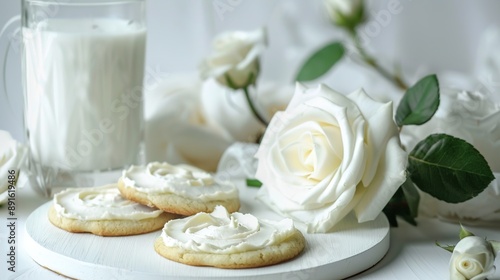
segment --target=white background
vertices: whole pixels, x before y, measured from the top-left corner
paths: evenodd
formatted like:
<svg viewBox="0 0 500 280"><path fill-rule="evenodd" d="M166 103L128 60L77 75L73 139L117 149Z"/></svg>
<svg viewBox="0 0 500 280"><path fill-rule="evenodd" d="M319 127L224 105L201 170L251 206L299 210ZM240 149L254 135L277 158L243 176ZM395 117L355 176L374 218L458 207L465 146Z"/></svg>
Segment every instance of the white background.
<svg viewBox="0 0 500 280"><path fill-rule="evenodd" d="M266 26L269 33L269 47L262 61L262 78L290 84L300 64L309 53L323 44L343 34L330 25L324 13L321 1L287 0L148 0L148 11L147 69L168 74L183 72L196 72L200 60L210 51L210 42L214 35L226 30L249 30ZM367 45L371 52L388 61L399 61L405 70L413 71L424 68L427 72L454 71L470 73L474 67L478 41L483 31L492 26L500 26L500 1L490 0L473 1L389 0L368 1L372 20L361 30L370 37ZM6 34L0 40L0 62L4 61L3 57L8 42L15 46L6 58L8 100L3 90L3 82L0 78L0 129L10 131L17 140L24 140L22 114L23 107L19 43L11 38L17 24L8 28ZM0 8L0 27L13 17L20 14L20 1L1 1ZM336 85L337 81L333 77L324 81L331 86L353 91L357 86L370 87L356 82L356 76L341 80L342 85ZM390 3L395 1L398 6L398 13L387 14Z"/></svg>

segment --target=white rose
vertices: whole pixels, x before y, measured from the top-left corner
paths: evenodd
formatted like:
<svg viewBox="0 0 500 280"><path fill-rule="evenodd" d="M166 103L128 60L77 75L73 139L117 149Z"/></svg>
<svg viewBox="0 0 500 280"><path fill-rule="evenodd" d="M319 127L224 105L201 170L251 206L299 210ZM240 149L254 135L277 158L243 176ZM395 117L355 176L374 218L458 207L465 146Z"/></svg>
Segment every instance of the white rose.
<svg viewBox="0 0 500 280"><path fill-rule="evenodd" d="M497 178L481 193L476 197L462 203L452 204L440 201L423 192L419 208L422 215L437 216L450 220L459 220L463 222L488 221L496 221L500 220L500 166L500 158L498 154L500 146L500 104L495 103L482 93L478 92L469 92L443 88L441 92L441 102L438 110L431 120L423 125L403 128L402 141L410 152L417 143L433 133L446 133L465 140L474 146L485 158Z"/></svg>
<svg viewBox="0 0 500 280"><path fill-rule="evenodd" d="M475 74L481 82L481 86L486 87L490 92L494 93L492 97L496 102L500 102L500 51L499 53L500 45L500 29L493 25L492 27L483 32L477 47L477 53Z"/></svg>
<svg viewBox="0 0 500 280"><path fill-rule="evenodd" d="M450 262L450 279L455 280L480 280L485 279L490 276L495 272L494 259L495 261L495 254L491 244L483 238L475 236L471 236L461 239L455 247Z"/></svg>
<svg viewBox="0 0 500 280"><path fill-rule="evenodd" d="M363 18L363 0L325 0L324 3L331 20L336 24L342 26L354 26L361 22Z"/></svg>
<svg viewBox="0 0 500 280"><path fill-rule="evenodd" d="M223 33L216 37L213 43L213 53L206 58L202 63L200 67L201 76L204 79L211 77L215 78L220 84L236 89L244 88L254 83L259 73L259 57L265 49L266 41L266 36L264 28L250 32L244 32L240 31ZM226 76L228 76L234 85L229 85Z"/></svg>
<svg viewBox="0 0 500 280"><path fill-rule="evenodd" d="M200 103L200 93L201 81L194 75L178 75L162 80L155 88L145 93L145 141L146 161L167 161L173 164L184 163L194 165L208 171L215 171L220 157L224 151L231 143L223 132L206 124L205 118Z"/></svg>
<svg viewBox="0 0 500 280"><path fill-rule="evenodd" d="M233 90L226 87L222 86L212 79L203 82L200 105L207 123L208 124L221 130L231 141L250 142L255 143L257 139L263 132L265 128L254 116L249 107L242 90ZM293 90L293 86L280 86L275 83L263 82L256 86L249 89L257 109L268 121L276 111L283 110L289 102L292 96Z"/></svg>
<svg viewBox="0 0 500 280"><path fill-rule="evenodd" d="M309 232L327 232L353 209L359 222L369 221L376 218L398 188L406 179L406 171L407 156L400 146L397 127L393 120L392 102L380 103L372 100L362 89L345 96L323 85L309 90L297 84L296 91L290 103L285 111L276 113L267 129L257 154L258 164L256 176L263 184L257 197L276 211L306 224Z"/></svg>
<svg viewBox="0 0 500 280"><path fill-rule="evenodd" d="M15 141L7 131L0 130L0 205L6 202L8 198L9 176L9 170L15 170L17 181L16 188L23 186L27 177L23 174L28 171L26 169L28 151L27 147ZM21 176L26 179L22 179L18 176Z"/></svg>

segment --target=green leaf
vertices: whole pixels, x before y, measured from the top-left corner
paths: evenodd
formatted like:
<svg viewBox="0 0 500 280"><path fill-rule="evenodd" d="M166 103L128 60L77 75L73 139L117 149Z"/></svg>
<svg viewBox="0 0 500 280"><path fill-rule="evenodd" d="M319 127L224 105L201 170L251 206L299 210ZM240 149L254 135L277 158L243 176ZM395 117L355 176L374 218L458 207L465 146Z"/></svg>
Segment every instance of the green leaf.
<svg viewBox="0 0 500 280"><path fill-rule="evenodd" d="M472 236L476 236L474 234L466 229L461 225L460 233L459 234L459 238L462 239L466 237Z"/></svg>
<svg viewBox="0 0 500 280"><path fill-rule="evenodd" d="M258 188L262 186L262 184L259 180L255 179L246 179L246 183L248 187L254 187Z"/></svg>
<svg viewBox="0 0 500 280"><path fill-rule="evenodd" d="M397 214L388 207L386 206L383 210L383 211L386 216L391 227L398 227L397 216Z"/></svg>
<svg viewBox="0 0 500 280"><path fill-rule="evenodd" d="M408 171L412 181L423 191L440 200L451 203L459 203L475 197L487 187L491 181L495 178L488 164L484 158L472 145L461 139L445 134L432 134L417 144L408 157L409 162L408 167Z"/></svg>
<svg viewBox="0 0 500 280"><path fill-rule="evenodd" d="M417 223L413 216L410 214L404 213L400 213L396 215L399 216L405 221L410 224L414 226L417 226Z"/></svg>
<svg viewBox="0 0 500 280"><path fill-rule="evenodd" d="M500 251L500 242L498 241L491 240L489 241L493 248L495 255L496 256Z"/></svg>
<svg viewBox="0 0 500 280"><path fill-rule="evenodd" d="M341 42L333 42L316 51L311 57L310 56L307 60L302 66L297 76L296 77L296 81L310 81L318 78L324 74L329 70L343 57L344 53L344 48Z"/></svg>
<svg viewBox="0 0 500 280"><path fill-rule="evenodd" d="M407 201L404 193L401 186L393 196L383 210L384 213L387 217L391 227L397 227L398 225L397 218L398 216L410 224L416 226L417 224L412 214Z"/></svg>
<svg viewBox="0 0 500 280"><path fill-rule="evenodd" d="M453 253L455 246L453 245L444 246L440 244L436 241L435 244L441 248L451 253Z"/></svg>
<svg viewBox="0 0 500 280"><path fill-rule="evenodd" d="M413 183L408 177L407 179L403 184L401 187L407 202L411 216L415 219L418 215L418 207L420 199L420 196L417 189Z"/></svg>
<svg viewBox="0 0 500 280"><path fill-rule="evenodd" d="M395 119L398 126L409 125L418 125L423 124L432 118L438 108L440 100L439 95L439 83L436 75L430 75L423 78L407 90L400 103L397 109Z"/></svg>

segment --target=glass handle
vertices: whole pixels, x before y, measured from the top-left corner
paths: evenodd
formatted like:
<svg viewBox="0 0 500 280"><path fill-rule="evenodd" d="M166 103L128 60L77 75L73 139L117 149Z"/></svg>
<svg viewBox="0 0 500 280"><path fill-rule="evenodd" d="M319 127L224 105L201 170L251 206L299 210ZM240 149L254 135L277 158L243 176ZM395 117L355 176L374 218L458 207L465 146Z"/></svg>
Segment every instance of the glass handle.
<svg viewBox="0 0 500 280"><path fill-rule="evenodd" d="M3 56L2 65L2 73L3 91L7 101L7 104L10 104L9 97L7 89L7 81L6 77L7 69L7 61L11 45L11 39L7 40L7 44L6 49ZM0 31L0 39L1 39L3 35L7 33L8 28L12 25L21 20L21 16L20 15L16 15L16 16L11 17L4 25ZM15 33L20 31L19 26L14 32Z"/></svg>

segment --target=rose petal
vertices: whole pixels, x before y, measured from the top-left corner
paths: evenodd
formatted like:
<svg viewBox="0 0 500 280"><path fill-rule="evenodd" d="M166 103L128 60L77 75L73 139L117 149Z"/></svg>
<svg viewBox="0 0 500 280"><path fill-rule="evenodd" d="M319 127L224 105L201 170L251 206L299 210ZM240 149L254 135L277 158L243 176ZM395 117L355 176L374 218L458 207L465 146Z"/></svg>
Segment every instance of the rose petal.
<svg viewBox="0 0 500 280"><path fill-rule="evenodd" d="M390 199L406 179L407 154L400 146L398 137L393 137L388 142L385 150L385 154L379 162L376 174L368 187L363 189L363 197L354 209L359 222L369 221L375 219L381 212Z"/></svg>
<svg viewBox="0 0 500 280"><path fill-rule="evenodd" d="M364 90L361 89L348 95L348 97L355 101L363 115L367 123L367 142L373 147L385 147L390 138L398 135L398 131L395 125L387 125L386 120L392 119L393 110L392 106L392 102L382 103L377 102L367 95ZM383 148L366 149L367 158L367 162L375 163L379 162L380 158L383 154L385 152ZM377 164L368 165L364 172L363 179L363 185L368 186L375 175L377 170Z"/></svg>

